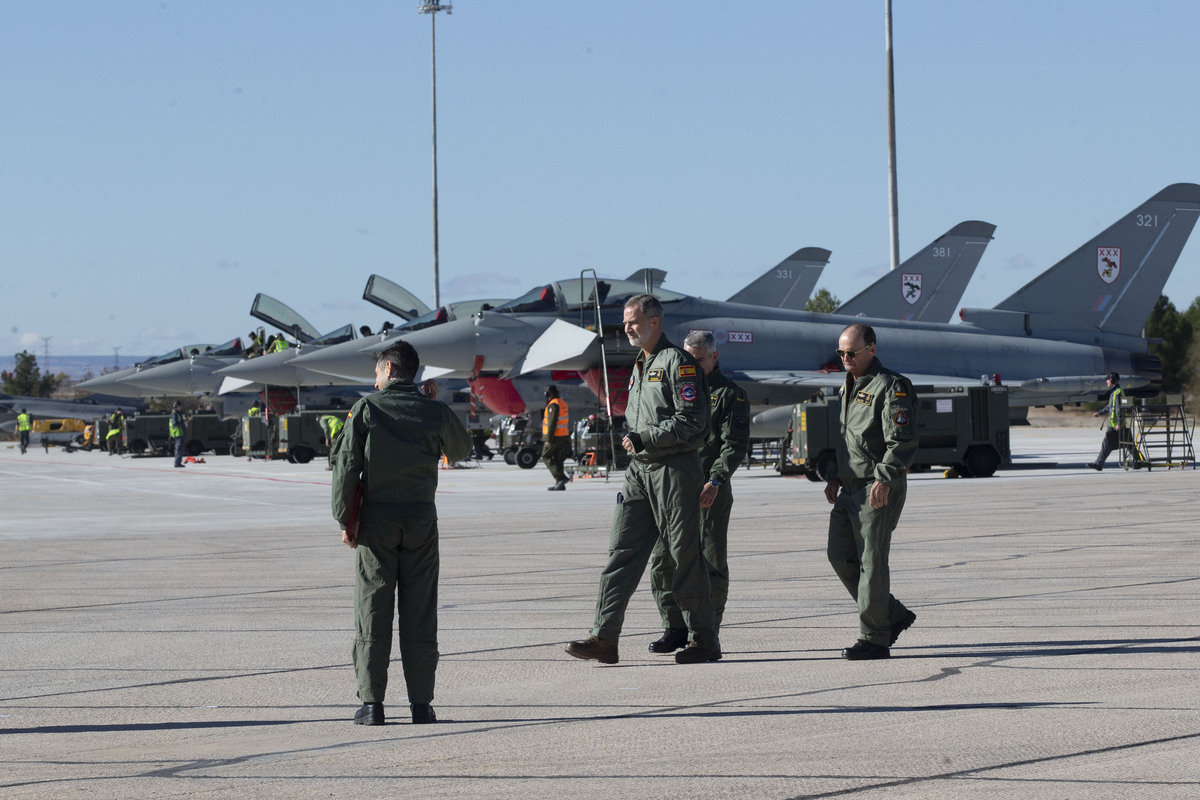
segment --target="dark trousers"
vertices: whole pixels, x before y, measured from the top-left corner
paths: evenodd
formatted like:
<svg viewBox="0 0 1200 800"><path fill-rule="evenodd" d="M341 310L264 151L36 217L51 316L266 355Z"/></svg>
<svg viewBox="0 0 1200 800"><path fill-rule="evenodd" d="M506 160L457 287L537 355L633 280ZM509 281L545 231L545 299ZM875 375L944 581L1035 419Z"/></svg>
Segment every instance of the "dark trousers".
<svg viewBox="0 0 1200 800"><path fill-rule="evenodd" d="M905 501L906 487L902 482L891 489L887 505L878 509L871 508L868 499L871 482L843 487L836 499L830 518L827 548L827 556L837 575L858 606L861 639L886 647L890 646L890 628L908 609L890 593L890 576L889 559L891 536L898 522Z"/></svg>
<svg viewBox="0 0 1200 800"><path fill-rule="evenodd" d="M543 460L556 482L566 482L567 478L563 469L563 465L570 445L569 437L549 437L544 441L542 455Z"/></svg>
<svg viewBox="0 0 1200 800"><path fill-rule="evenodd" d="M385 701L392 642L393 614L397 614L400 651L409 703L430 703L434 697L435 674L439 658L437 639L437 599L439 568L438 531L436 519L399 521L361 521L356 557L357 570L355 592L356 636L351 656L357 676L358 696L364 703Z"/></svg>

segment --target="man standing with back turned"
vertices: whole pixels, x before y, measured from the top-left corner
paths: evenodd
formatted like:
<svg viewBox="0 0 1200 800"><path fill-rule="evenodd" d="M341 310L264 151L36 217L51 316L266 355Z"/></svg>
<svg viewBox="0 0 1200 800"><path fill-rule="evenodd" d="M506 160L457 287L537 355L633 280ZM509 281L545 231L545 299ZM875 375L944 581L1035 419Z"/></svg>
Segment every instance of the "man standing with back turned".
<svg viewBox="0 0 1200 800"><path fill-rule="evenodd" d="M906 377L884 368L875 356L876 335L872 327L857 322L845 328L839 338L837 353L847 374L839 404L840 436L836 442L837 479L828 483L824 494L833 507L829 524L827 556L836 573L859 606L860 639L842 652L842 657L852 661L889 658L891 646L917 617L890 593L889 555L891 538L905 503L908 470L916 456L917 445L914 390Z"/></svg>
<svg viewBox="0 0 1200 800"><path fill-rule="evenodd" d="M718 635L728 594L729 572L727 553L729 519L733 503L730 479L747 455L750 435L749 405L746 394L738 385L723 375L718 365L718 352L713 334L708 331L691 331L684 340L684 349L695 358L705 375L710 403L710 429L700 453L702 467L706 480L698 499L701 510L701 545L713 592L716 628ZM670 653L687 645L687 632L681 613L670 592L671 577L661 539L651 557L651 585L664 625L664 636L648 645L651 653Z"/></svg>
<svg viewBox="0 0 1200 800"><path fill-rule="evenodd" d="M437 647L437 591L439 568L437 515L434 501L442 452L453 462L466 458L471 448L470 437L450 408L437 400L438 385L432 380L419 387L412 381L419 368L418 354L409 343L401 341L376 354L376 392L358 401L351 410L346 424L333 446L332 512L342 529L342 540L357 552L355 599L356 637L352 654L362 706L353 718L356 725L383 725L385 696L392 641L392 619L398 594L399 637L402 665L414 724L436 722L431 704L439 655Z"/></svg>
<svg viewBox="0 0 1200 800"><path fill-rule="evenodd" d="M675 573L670 588L692 638L690 644L674 657L679 664L719 661L721 653L716 634L712 593L700 546L698 499L705 481L697 451L704 442L709 422L709 401L703 373L691 355L669 343L663 334L662 305L653 295L645 294L628 299L624 308L624 330L632 346L640 347L630 380L626 414L628 432L621 444L632 456L613 521L608 562L602 574L591 637L570 643L565 651L573 657L609 664L618 663L618 642L628 602L641 579L655 543L661 540Z"/></svg>

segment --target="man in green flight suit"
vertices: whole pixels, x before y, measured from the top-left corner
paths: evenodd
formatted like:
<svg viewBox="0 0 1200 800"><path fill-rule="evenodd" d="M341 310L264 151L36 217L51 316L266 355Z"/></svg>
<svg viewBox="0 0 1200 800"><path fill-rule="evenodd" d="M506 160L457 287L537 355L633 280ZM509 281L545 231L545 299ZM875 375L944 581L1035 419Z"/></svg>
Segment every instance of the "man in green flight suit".
<svg viewBox="0 0 1200 800"><path fill-rule="evenodd" d="M886 369L875 356L876 338L873 328L857 322L845 328L840 336L837 353L848 376L840 394L840 435L836 442L837 478L826 485L825 496L833 506L829 524L827 557L841 581L858 604L860 637L854 645L842 651L842 657L851 660L887 659L898 636L915 622L916 616L890 593L889 555L891 539L905 502L908 470L917 455L915 397L911 383L904 376Z"/></svg>
<svg viewBox="0 0 1200 800"><path fill-rule="evenodd" d="M589 638L569 643L565 651L573 657L609 664L618 663L618 642L628 602L641 579L654 546L661 539L675 574L670 588L692 638L689 645L674 657L679 664L719 661L722 652L716 635L712 593L700 546L698 499L705 481L698 452L704 442L709 423L709 403L704 374L690 354L670 344L663 333L663 305L649 293L632 297L624 306L624 328L631 345L640 348L630 380L626 413L628 431L621 444L631 455L611 529L608 562L601 577L594 624Z"/></svg>
<svg viewBox="0 0 1200 800"><path fill-rule="evenodd" d="M727 543L729 520L733 502L730 479L748 453L750 425L749 405L746 394L738 385L723 375L718 365L718 352L713 334L708 331L691 331L684 340L684 349L694 357L706 376L711 412L710 429L700 453L701 464L707 480L698 499L701 510L701 546L714 596L715 624L718 634L728 594L729 574ZM651 557L651 585L665 628L663 636L649 645L650 653L671 653L687 644L687 632L682 615L670 592L672 574L660 539Z"/></svg>
<svg viewBox="0 0 1200 800"><path fill-rule="evenodd" d="M1119 374L1112 371L1107 377L1106 382L1109 392L1107 404L1104 408L1096 412L1093 416L1098 417L1105 416L1106 420L1103 427L1105 434L1097 459L1086 466L1098 471L1102 470L1106 461L1112 450L1118 447L1120 439L1121 423L1121 401L1124 395L1123 389L1119 386Z"/></svg>
<svg viewBox="0 0 1200 800"><path fill-rule="evenodd" d="M333 448L332 512L342 529L342 540L356 551L355 617L357 630L352 654L362 706L355 715L354 724L382 726L392 639L392 619L398 595L399 639L402 663L413 722L419 724L437 721L431 704L439 655L437 644L437 592L439 569L438 529L435 499L441 453L454 462L468 457L472 440L449 406L437 401L438 386L431 380L419 387L412 381L420 366L416 350L403 340L376 354L376 392L356 402Z"/></svg>

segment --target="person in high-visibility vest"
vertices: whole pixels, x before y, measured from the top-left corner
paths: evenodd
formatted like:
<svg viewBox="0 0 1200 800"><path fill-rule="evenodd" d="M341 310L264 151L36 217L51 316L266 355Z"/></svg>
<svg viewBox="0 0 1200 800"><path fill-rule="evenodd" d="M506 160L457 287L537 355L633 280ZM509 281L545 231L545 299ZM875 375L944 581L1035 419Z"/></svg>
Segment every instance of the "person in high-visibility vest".
<svg viewBox="0 0 1200 800"><path fill-rule="evenodd" d="M1121 403L1124 393L1119 384L1119 374L1112 371L1107 377L1106 382L1109 392L1107 405L1092 416L1098 417L1105 416L1106 420L1101 428L1106 432L1097 459L1086 466L1098 471L1102 470L1105 462L1110 454L1119 444L1121 425Z"/></svg>
<svg viewBox="0 0 1200 800"><path fill-rule="evenodd" d="M32 420L26 409L23 407L17 417L17 427L19 435L19 445L21 454L25 454L30 440L30 433L32 426Z"/></svg>
<svg viewBox="0 0 1200 800"><path fill-rule="evenodd" d="M179 468L184 467L183 461L185 441L185 435L187 419L183 413L181 401L176 401L168 421L169 435L172 441L174 456L174 467Z"/></svg>
<svg viewBox="0 0 1200 800"><path fill-rule="evenodd" d="M553 486L549 487L549 491L560 491L565 490L568 479L563 469L563 465L570 447L569 417L567 403L561 399L559 389L552 384L546 387L545 394L547 405L544 412L542 429L543 441L542 458L556 482Z"/></svg>
<svg viewBox="0 0 1200 800"><path fill-rule="evenodd" d="M271 348L270 352L279 352L287 349L291 346L281 333L275 340Z"/></svg>
<svg viewBox="0 0 1200 800"><path fill-rule="evenodd" d="M118 407L108 420L109 428L106 434L106 447L110 456L114 454L119 454L122 444L124 417L122 410Z"/></svg>
<svg viewBox="0 0 1200 800"><path fill-rule="evenodd" d="M325 442L330 459L332 456L334 441L344 426L344 419L336 415L328 414L321 416L318 421L325 436ZM326 471L332 471L332 460L326 465Z"/></svg>

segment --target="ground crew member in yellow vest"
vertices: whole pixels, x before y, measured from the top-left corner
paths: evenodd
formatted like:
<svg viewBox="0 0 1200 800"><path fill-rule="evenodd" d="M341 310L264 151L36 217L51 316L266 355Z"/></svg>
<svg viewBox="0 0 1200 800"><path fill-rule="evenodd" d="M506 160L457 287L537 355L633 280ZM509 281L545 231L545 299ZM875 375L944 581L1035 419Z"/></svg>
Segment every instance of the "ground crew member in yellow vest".
<svg viewBox="0 0 1200 800"><path fill-rule="evenodd" d="M1120 434L1122 429L1121 410L1121 401L1124 396L1123 390L1119 384L1119 374L1112 371L1107 377L1106 383L1109 391L1108 400L1105 407L1092 416L1099 417L1107 417L1102 427L1105 432L1098 458L1087 466L1098 471L1102 470L1107 459L1111 452L1119 446Z"/></svg>
<svg viewBox="0 0 1200 800"><path fill-rule="evenodd" d="M247 416L256 416L261 414L261 407L259 401L255 399L250 407L247 412Z"/></svg>
<svg viewBox="0 0 1200 800"><path fill-rule="evenodd" d="M427 380L421 388L412 382L420 366L417 351L403 340L376 354L376 391L355 403L334 448L332 486L332 512L342 529L342 540L355 550L357 564L355 590L356 638L351 652L362 706L354 716L355 725L382 725L391 651L393 614L398 612L401 659L413 723L431 723L437 720L431 705L439 656L437 642L438 528L435 501L440 455L457 462L469 456L472 440L454 412L438 399L437 382Z"/></svg>
<svg viewBox="0 0 1200 800"><path fill-rule="evenodd" d="M290 345L289 343L281 333L275 339L271 347L270 352L279 352L288 349Z"/></svg>
<svg viewBox="0 0 1200 800"><path fill-rule="evenodd" d="M695 358L705 374L710 404L710 429L700 453L701 464L707 480L699 496L702 552L713 591L716 630L718 634L728 594L729 576L727 537L733 500L730 479L748 453L750 436L750 413L746 393L735 383L723 375L718 365L718 353L713 335L710 331L691 331L684 340L684 349ZM648 645L653 653L670 653L687 645L687 631L682 614L670 591L672 571L661 540L655 547L651 560L651 585L664 625L664 636Z"/></svg>
<svg viewBox="0 0 1200 800"><path fill-rule="evenodd" d="M826 499L834 506L830 516L827 557L841 581L858 605L860 638L853 646L843 649L842 657L849 660L887 659L898 636L915 622L916 616L890 593L889 546L906 499L907 475L917 453L915 397L911 383L904 376L886 369L875 356L876 338L873 328L857 322L844 329L838 341L837 353L848 376L840 394L839 435L836 439L837 479L827 482Z"/></svg>
<svg viewBox="0 0 1200 800"><path fill-rule="evenodd" d="M186 437L186 428L187 420L183 412L182 402L177 400L174 404L168 421L169 435L171 440L174 457L174 468L184 468L183 460Z"/></svg>
<svg viewBox="0 0 1200 800"><path fill-rule="evenodd" d="M542 428L543 444L542 458L556 483L548 489L552 492L565 490L568 479L563 469L563 465L570 447L569 415L567 403L561 399L559 390L556 385L552 384L545 388L546 407L544 412Z"/></svg>
<svg viewBox="0 0 1200 800"><path fill-rule="evenodd" d="M108 421L109 428L106 434L106 448L110 456L114 454L119 454L122 446L124 418L122 410L118 407L110 417Z"/></svg>
<svg viewBox="0 0 1200 800"><path fill-rule="evenodd" d="M591 637L570 643L565 650L572 656L612 664L618 662L618 642L628 602L640 582L655 544L662 538L665 552L675 570L670 588L692 638L688 646L674 657L681 664L717 661L722 657L715 626L712 592L700 547L700 508L698 500L705 480L698 454L709 428L709 401L704 375L696 361L685 351L670 344L663 332L663 305L650 294L642 294L629 299L624 306L624 330L631 345L640 348L629 383L626 417L629 432L620 443L633 457L625 475L612 526L608 561L602 574Z"/></svg>
<svg viewBox="0 0 1200 800"><path fill-rule="evenodd" d="M343 418L339 416L331 414L321 415L318 421L324 435L329 460L326 467L326 471L332 471L332 458L334 443L344 424Z"/></svg>
<svg viewBox="0 0 1200 800"><path fill-rule="evenodd" d="M17 428L19 436L19 448L21 454L26 454L30 439L30 434L32 427L32 419L25 408L22 408L17 417Z"/></svg>

